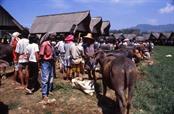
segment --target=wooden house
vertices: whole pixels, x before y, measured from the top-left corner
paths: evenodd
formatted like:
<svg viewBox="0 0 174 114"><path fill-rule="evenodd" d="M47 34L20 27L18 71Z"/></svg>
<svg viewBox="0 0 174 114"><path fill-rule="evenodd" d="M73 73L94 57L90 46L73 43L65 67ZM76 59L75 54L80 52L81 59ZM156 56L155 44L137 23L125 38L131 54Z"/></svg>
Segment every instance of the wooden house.
<svg viewBox="0 0 174 114"><path fill-rule="evenodd" d="M110 21L103 21L102 24L101 28L101 32L103 36L108 36L109 34L110 26L111 28Z"/></svg>
<svg viewBox="0 0 174 114"><path fill-rule="evenodd" d="M90 29L91 33L95 36L93 37L97 37L101 35L101 30L102 22L102 18L100 17L92 17L91 20L90 25Z"/></svg>
<svg viewBox="0 0 174 114"><path fill-rule="evenodd" d="M10 37L9 33L10 34L17 31L20 32L24 30L24 27L11 15L10 14L7 10L6 11L4 7L0 5L0 38L5 37L9 35L9 37Z"/></svg>
<svg viewBox="0 0 174 114"><path fill-rule="evenodd" d="M64 13L59 14L45 15L41 16L37 16L32 25L31 28L30 32L36 34L44 34L48 32L54 32L62 34L71 33L75 33L73 34L80 33L86 33L90 32L90 30L89 25L91 20L90 11L82 11L78 12Z"/></svg>

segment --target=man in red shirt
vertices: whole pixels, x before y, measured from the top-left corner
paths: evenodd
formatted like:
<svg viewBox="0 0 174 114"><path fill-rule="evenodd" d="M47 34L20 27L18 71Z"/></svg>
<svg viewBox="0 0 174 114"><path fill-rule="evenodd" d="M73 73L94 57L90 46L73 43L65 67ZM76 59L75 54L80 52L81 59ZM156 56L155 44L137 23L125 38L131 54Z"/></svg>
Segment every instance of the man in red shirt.
<svg viewBox="0 0 174 114"><path fill-rule="evenodd" d="M53 67L54 63L53 65L54 59L53 61L54 56L54 52L53 48L51 44L51 41L56 37L54 36L56 35L47 33L45 36L47 37L42 41L39 54L40 54L41 62L41 80L42 86L41 84L42 90L42 94L43 100L40 102L45 104L47 103L51 100L48 99L49 92L52 91L53 81Z"/></svg>

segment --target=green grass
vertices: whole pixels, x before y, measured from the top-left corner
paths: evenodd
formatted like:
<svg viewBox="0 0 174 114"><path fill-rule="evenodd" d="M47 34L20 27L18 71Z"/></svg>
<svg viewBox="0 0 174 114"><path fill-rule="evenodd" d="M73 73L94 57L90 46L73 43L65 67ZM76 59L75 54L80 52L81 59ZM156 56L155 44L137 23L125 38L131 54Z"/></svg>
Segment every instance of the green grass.
<svg viewBox="0 0 174 114"><path fill-rule="evenodd" d="M170 54L174 56L174 47L157 46L154 50L153 57L155 60L155 64L151 66L141 66L140 68L146 76L144 76L142 80L138 80L136 86L133 102L133 105L136 110L135 114L174 114L174 68L174 57L169 58L165 57L165 55Z"/></svg>
<svg viewBox="0 0 174 114"><path fill-rule="evenodd" d="M19 107L20 103L18 102L13 102L9 104L8 103L9 110L17 109Z"/></svg>

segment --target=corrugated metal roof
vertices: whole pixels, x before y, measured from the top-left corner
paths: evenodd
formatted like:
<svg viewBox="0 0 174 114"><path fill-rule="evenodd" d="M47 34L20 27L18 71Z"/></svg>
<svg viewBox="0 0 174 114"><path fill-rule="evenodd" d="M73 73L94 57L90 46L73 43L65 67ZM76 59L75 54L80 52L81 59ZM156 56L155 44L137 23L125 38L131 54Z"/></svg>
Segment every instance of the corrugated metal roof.
<svg viewBox="0 0 174 114"><path fill-rule="evenodd" d="M46 15L36 17L36 18L33 23L30 31L32 33L38 33L55 32L69 32L73 29L72 28L80 30L80 27L78 26L81 22L87 18L89 18L90 21L90 12L88 11L82 11L80 12L64 13L60 14Z"/></svg>

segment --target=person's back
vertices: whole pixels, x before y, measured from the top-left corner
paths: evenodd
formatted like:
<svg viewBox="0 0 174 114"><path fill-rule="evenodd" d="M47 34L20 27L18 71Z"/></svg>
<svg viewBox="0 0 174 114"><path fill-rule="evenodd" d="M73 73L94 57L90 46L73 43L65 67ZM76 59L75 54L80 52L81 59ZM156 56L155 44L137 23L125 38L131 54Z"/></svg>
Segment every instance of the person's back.
<svg viewBox="0 0 174 114"><path fill-rule="evenodd" d="M76 45L72 45L70 49L71 55L73 60L74 59L82 58L83 54L83 50L80 46Z"/></svg>
<svg viewBox="0 0 174 114"><path fill-rule="evenodd" d="M39 48L38 44L34 43L30 44L27 46L27 52L29 56L29 61L34 62L38 62L36 57L35 54L37 52L39 52Z"/></svg>
<svg viewBox="0 0 174 114"><path fill-rule="evenodd" d="M28 61L26 55L26 48L29 43L29 40L25 38L24 38L20 40L19 40L17 44L15 52L19 54L19 63L29 62Z"/></svg>
<svg viewBox="0 0 174 114"><path fill-rule="evenodd" d="M15 52L17 53L17 57L18 63L17 61L18 67L17 66L18 70L18 74L20 75L18 75L21 82L21 86L15 88L18 89L23 89L27 86L28 86L29 73L28 72L28 58L26 48L27 47L29 43L29 39L27 39L29 34L28 30L24 30L23 32L22 30L22 39L18 41L17 45L16 46ZM26 73L25 74L24 76L23 71L24 69Z"/></svg>
<svg viewBox="0 0 174 114"><path fill-rule="evenodd" d="M65 43L65 58L68 59L70 58L70 49L72 45L76 45L72 42L68 43Z"/></svg>
<svg viewBox="0 0 174 114"><path fill-rule="evenodd" d="M16 49L17 44L20 39L20 38L17 37L13 37L10 43L11 47L12 45L13 51L13 61L16 61L17 59L17 55L15 51Z"/></svg>
<svg viewBox="0 0 174 114"><path fill-rule="evenodd" d="M52 60L53 58L53 50L51 45L49 41L44 41L41 45L40 49L40 53L38 53L42 56L44 57L41 59L48 60Z"/></svg>
<svg viewBox="0 0 174 114"><path fill-rule="evenodd" d="M26 89L27 90L27 94L30 94L36 90L38 85L39 85L37 79L38 81L38 68L39 52L39 47L37 43L36 45L37 39L38 38L34 35L30 35L29 40L29 44L26 48L29 62L28 63L28 67L29 75L30 79L28 83L29 83Z"/></svg>
<svg viewBox="0 0 174 114"><path fill-rule="evenodd" d="M65 48L64 47L65 43L63 41L59 41L56 45L55 48L61 53L65 53Z"/></svg>

